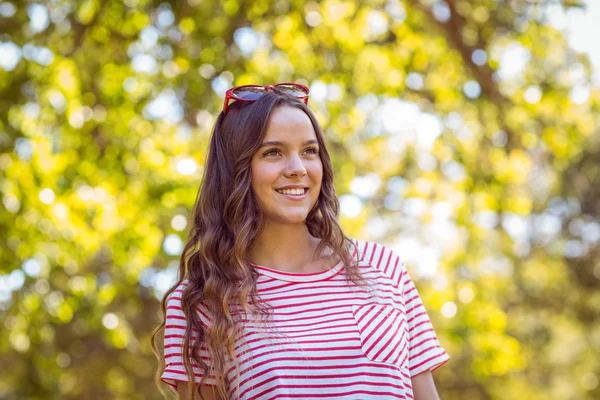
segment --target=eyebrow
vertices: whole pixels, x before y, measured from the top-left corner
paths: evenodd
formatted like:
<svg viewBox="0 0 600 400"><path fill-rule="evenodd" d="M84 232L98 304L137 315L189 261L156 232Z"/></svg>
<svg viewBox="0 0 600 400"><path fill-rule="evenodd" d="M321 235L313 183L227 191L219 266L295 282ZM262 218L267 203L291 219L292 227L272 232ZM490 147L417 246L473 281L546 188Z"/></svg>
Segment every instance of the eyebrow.
<svg viewBox="0 0 600 400"><path fill-rule="evenodd" d="M280 141L268 141L262 143L259 148L270 146L272 145L285 146L285 143ZM303 146L310 144L318 144L318 141L314 139L312 139L304 142L302 145Z"/></svg>

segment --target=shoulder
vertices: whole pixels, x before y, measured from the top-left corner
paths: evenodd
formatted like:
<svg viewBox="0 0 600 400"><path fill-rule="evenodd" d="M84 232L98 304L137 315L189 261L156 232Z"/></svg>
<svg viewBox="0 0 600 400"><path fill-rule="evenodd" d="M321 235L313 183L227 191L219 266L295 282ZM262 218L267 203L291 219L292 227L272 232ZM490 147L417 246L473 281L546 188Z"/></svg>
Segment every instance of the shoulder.
<svg viewBox="0 0 600 400"><path fill-rule="evenodd" d="M182 298L184 290L188 287L189 281L186 279L181 282L168 296L167 301L167 309L169 309L169 306L182 308L181 307Z"/></svg>
<svg viewBox="0 0 600 400"><path fill-rule="evenodd" d="M185 290L189 286L189 281L186 279L181 282L169 295L167 300L166 309L167 319L179 319L177 320L185 319L185 313L182 304L182 297ZM199 304L196 304L195 309L203 324L208 325L212 322L208 308L204 302L200 302Z"/></svg>
<svg viewBox="0 0 600 400"><path fill-rule="evenodd" d="M405 274L405 266L400 255L391 246L381 244L376 242L351 238L357 247L358 259L359 263L366 265L371 268L380 272L392 280L396 285L400 286Z"/></svg>

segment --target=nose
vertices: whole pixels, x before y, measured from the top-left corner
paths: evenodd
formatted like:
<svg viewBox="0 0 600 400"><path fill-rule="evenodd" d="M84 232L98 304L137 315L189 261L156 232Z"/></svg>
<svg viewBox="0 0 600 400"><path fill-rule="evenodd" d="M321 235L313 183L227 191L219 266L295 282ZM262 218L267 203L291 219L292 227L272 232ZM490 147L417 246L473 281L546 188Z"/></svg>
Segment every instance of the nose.
<svg viewBox="0 0 600 400"><path fill-rule="evenodd" d="M289 160L286 166L285 175L289 177L295 176L300 177L306 175L306 169L301 158L297 155L293 155Z"/></svg>

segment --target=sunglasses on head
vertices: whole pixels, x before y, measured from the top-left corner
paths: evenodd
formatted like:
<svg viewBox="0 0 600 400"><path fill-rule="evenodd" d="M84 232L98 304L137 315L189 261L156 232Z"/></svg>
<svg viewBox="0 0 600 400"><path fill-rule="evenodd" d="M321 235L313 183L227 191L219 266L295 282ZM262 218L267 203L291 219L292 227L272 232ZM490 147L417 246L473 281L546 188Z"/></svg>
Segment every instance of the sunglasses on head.
<svg viewBox="0 0 600 400"><path fill-rule="evenodd" d="M309 90L307 86L295 83L285 82L272 85L246 85L234 87L227 90L224 103L223 110L224 115L227 112L229 101L232 100L250 103L256 101L264 94L270 90L273 91L285 93L304 101L306 105L308 102Z"/></svg>

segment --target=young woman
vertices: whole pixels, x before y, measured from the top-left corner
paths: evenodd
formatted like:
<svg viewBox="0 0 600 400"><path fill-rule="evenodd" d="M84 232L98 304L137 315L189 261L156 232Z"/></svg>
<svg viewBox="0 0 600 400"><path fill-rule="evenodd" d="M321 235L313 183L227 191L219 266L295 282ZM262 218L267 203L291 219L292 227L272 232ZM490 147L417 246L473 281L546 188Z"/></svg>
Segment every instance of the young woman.
<svg viewBox="0 0 600 400"><path fill-rule="evenodd" d="M161 306L166 319L153 334L152 345L162 365L157 376L178 392L181 399L438 399L431 372L450 359L439 343L417 291L399 255L386 246L345 236L337 221L339 205L334 188L332 165L319 124L308 106L308 88L290 82L276 85L235 87L227 92L224 107L214 126L202 184L194 207L191 230L180 261L179 281L165 296ZM164 328L164 359L155 347L155 337Z"/></svg>

